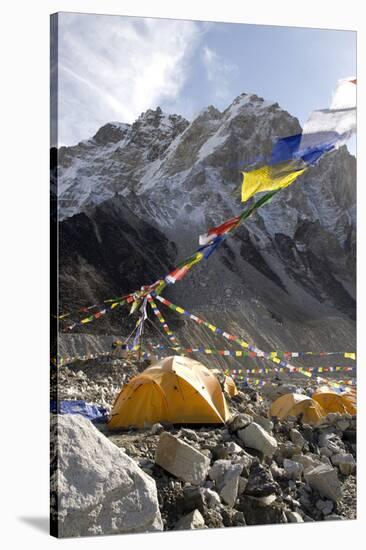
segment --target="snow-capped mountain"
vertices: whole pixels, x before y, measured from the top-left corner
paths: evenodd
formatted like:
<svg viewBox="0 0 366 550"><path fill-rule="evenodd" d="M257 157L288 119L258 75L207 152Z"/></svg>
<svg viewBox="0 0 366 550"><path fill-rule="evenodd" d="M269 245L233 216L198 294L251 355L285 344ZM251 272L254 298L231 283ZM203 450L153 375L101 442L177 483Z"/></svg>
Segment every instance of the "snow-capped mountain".
<svg viewBox="0 0 366 550"><path fill-rule="evenodd" d="M92 138L72 147L62 147L58 152L57 176L58 211L64 250L74 258L60 263L61 300L69 308L72 299L65 290L72 279L84 282L77 287L78 304L108 298L108 292L130 291L165 274L164 270L196 250L200 233L243 210L239 195L241 171L256 166L267 157L276 138L301 132L299 121L275 104L253 95L241 94L223 113L211 106L201 112L190 122L178 115L167 115L159 108L145 112L131 125L114 122L105 125ZM298 348L300 343L311 348L315 346L339 347L340 338L348 348L354 344L355 293L356 161L343 147L326 155L291 186L277 195L272 202L261 209L207 261L201 262L185 280L168 289L167 294L187 307L209 310L211 317L236 325L248 338L261 343ZM90 251L86 254L84 245L76 236L79 230L89 239ZM132 282L128 265L133 256L135 260ZM155 258L147 273L146 256ZM149 236L153 231L157 245L155 249ZM135 224L144 230L132 231ZM114 252L101 254L109 247ZM107 267L102 265L107 254Z"/></svg>

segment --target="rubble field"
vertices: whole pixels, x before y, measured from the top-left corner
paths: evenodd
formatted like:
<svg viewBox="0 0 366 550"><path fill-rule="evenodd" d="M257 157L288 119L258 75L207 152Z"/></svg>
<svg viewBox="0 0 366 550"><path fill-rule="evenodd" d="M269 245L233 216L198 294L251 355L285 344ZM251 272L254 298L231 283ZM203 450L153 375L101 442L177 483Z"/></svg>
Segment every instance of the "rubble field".
<svg viewBox="0 0 366 550"><path fill-rule="evenodd" d="M232 416L227 425L185 425L155 424L144 429L131 429L111 432L105 423L94 424L99 434L119 449L122 456L131 458L139 471L155 481L161 530L209 528L281 523L298 523L314 521L356 519L356 416L331 413L318 426L312 426L295 417L280 421L274 417L268 418L269 406L277 396L295 391L311 394L315 382L288 378L270 381L261 388L243 387L236 397L225 396ZM58 399L83 399L90 403L96 403L110 409L124 382L147 366L139 367L135 364L116 361L90 361L62 367L57 371ZM123 531L101 527L94 534Z"/></svg>

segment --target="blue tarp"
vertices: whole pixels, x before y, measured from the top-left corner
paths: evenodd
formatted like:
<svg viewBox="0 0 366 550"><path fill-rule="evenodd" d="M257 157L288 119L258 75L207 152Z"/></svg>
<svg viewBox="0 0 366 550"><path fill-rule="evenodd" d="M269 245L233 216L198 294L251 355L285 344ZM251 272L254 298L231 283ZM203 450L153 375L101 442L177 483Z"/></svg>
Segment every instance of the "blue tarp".
<svg viewBox="0 0 366 550"><path fill-rule="evenodd" d="M57 403L55 400L51 400L50 409L52 413L65 414L79 414L92 421L102 421L107 420L108 416L107 410L103 406L93 405L88 403L83 400L64 400Z"/></svg>

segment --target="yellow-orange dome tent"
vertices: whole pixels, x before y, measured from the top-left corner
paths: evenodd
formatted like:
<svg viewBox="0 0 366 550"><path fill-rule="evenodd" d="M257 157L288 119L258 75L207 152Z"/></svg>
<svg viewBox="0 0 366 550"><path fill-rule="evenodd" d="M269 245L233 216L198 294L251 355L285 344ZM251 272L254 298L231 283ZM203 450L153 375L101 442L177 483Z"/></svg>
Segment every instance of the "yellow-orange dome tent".
<svg viewBox="0 0 366 550"><path fill-rule="evenodd" d="M357 411L356 400L356 394L353 392L347 392L340 394L334 392L328 388L324 388L319 390L312 395L312 398L322 407L326 414L331 413L336 413L356 415Z"/></svg>
<svg viewBox="0 0 366 550"><path fill-rule="evenodd" d="M296 417L301 414L304 422L311 424L317 424L325 415L325 414L321 406L311 398L303 394L289 393L280 397L273 402L270 411L270 416L275 416L282 419L292 416Z"/></svg>
<svg viewBox="0 0 366 550"><path fill-rule="evenodd" d="M224 424L229 417L229 413L225 399L218 381L212 372L199 362L186 357L176 356L171 356L160 361L130 380L127 385L123 387L114 404L108 425L110 429L121 428L131 426L142 427L164 421L174 423L205 423Z"/></svg>

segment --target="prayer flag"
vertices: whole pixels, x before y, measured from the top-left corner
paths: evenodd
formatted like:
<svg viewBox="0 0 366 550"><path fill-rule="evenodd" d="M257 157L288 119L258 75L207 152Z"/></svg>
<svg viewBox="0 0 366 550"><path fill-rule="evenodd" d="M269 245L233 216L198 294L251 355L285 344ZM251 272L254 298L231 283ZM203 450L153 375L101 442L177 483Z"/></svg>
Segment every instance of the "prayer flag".
<svg viewBox="0 0 366 550"><path fill-rule="evenodd" d="M243 172L242 192L241 201L245 202L257 193L260 192L278 190L286 187L293 183L306 169L306 167L298 168L292 163L283 163L273 166L268 165L252 171L250 172Z"/></svg>

